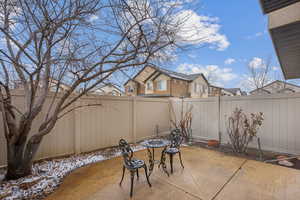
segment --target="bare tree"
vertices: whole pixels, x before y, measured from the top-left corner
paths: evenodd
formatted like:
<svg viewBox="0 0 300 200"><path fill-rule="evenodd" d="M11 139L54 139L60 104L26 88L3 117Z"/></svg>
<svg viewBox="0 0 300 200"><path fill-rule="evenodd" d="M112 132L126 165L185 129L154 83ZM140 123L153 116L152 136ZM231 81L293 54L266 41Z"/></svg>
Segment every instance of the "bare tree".
<svg viewBox="0 0 300 200"><path fill-rule="evenodd" d="M258 89L263 87L267 84L272 80L270 76L271 68L271 57L270 57L266 59L256 58L253 59L253 60L249 62L247 68L248 68L249 76L248 84L254 89Z"/></svg>
<svg viewBox="0 0 300 200"><path fill-rule="evenodd" d="M160 56L164 57L164 52L177 47L177 41L176 34L180 28L183 21L173 18L179 8L174 4L168 4L161 0L61 0L0 0L0 36L1 40L0 51L1 76L0 81L0 105L4 126L4 132L7 143L7 179L16 179L30 174L33 159L44 136L50 133L59 119L73 110L79 108L73 105L78 99L119 71L143 65ZM15 85L23 89L25 105L22 109L17 108L12 97L12 90ZM32 125L41 111L46 113L37 130L32 130ZM68 89L61 90L61 85L69 85Z"/></svg>

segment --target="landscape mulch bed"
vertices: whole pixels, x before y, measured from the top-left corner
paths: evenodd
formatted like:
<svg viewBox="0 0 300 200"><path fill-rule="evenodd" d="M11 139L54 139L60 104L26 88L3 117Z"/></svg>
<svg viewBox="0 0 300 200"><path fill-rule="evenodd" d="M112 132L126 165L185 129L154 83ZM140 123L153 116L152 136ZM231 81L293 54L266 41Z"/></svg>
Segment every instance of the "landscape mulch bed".
<svg viewBox="0 0 300 200"><path fill-rule="evenodd" d="M248 149L247 154L238 154L234 152L230 146L231 145L223 145L223 144L218 147L211 147L207 145L207 142L203 141L193 141L190 145L196 146L222 152L225 154L240 157L247 159L253 160L260 161L281 166L300 170L300 162L297 158L289 159L287 160L293 163L293 166L289 167L290 166L284 166L279 164L278 161L269 162L267 161L277 159L278 156L283 155L287 157L292 157L295 155L281 153L277 152L267 151L261 151L263 152L263 156L261 159L260 154L260 153L257 149L251 148Z"/></svg>

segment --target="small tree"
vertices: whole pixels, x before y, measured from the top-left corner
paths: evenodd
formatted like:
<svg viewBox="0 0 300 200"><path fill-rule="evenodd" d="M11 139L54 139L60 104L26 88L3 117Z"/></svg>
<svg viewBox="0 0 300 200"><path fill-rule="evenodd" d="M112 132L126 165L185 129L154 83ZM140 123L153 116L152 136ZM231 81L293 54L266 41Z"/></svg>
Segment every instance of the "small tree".
<svg viewBox="0 0 300 200"><path fill-rule="evenodd" d="M169 103L169 108L170 120L171 124L174 128L179 129L181 130L181 134L187 139L192 136L191 135L192 127L191 129L192 123L192 115L193 105L187 105L186 111L184 113L183 103L184 103L182 98L181 107L181 115L179 121L177 119L175 111L173 105L171 101Z"/></svg>
<svg viewBox="0 0 300 200"><path fill-rule="evenodd" d="M228 119L227 123L227 132L229 136L233 151L237 153L246 153L248 146L248 144L252 141L254 137L257 137L258 130L261 125L262 125L262 121L264 120L262 111L256 114L252 113L251 113L249 118L245 113L244 113L242 109L238 108L236 108L233 113Z"/></svg>

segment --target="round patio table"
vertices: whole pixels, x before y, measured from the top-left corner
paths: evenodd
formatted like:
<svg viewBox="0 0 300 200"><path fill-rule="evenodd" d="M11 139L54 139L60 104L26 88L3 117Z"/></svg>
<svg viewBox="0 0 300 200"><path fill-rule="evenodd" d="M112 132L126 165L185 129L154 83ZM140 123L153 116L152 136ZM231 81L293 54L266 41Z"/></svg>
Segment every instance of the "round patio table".
<svg viewBox="0 0 300 200"><path fill-rule="evenodd" d="M169 176L169 174L167 171L166 165L165 162L166 158L166 154L164 153L168 145L170 145L170 141L165 139L148 139L141 142L141 145L147 148L148 155L149 161L149 177L152 173L154 168L154 164L159 164L158 167L162 166L163 171ZM155 160L154 153L154 149L156 148L164 148L161 155L161 159L159 160ZM152 152L151 150L152 148Z"/></svg>

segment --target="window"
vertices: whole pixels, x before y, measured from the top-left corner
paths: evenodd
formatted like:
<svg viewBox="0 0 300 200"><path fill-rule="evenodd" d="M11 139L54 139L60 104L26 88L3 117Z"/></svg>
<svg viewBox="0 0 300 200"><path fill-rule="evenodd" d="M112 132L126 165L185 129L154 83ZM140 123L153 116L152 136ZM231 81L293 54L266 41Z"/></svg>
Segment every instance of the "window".
<svg viewBox="0 0 300 200"><path fill-rule="evenodd" d="M203 84L201 87L201 93L205 93L205 86Z"/></svg>
<svg viewBox="0 0 300 200"><path fill-rule="evenodd" d="M207 93L208 93L208 87L206 86L204 86L204 92Z"/></svg>
<svg viewBox="0 0 300 200"><path fill-rule="evenodd" d="M132 86L128 86L128 90L126 91L130 92L134 92L134 88Z"/></svg>
<svg viewBox="0 0 300 200"><path fill-rule="evenodd" d="M147 82L146 87L147 90L153 90L153 83L151 82Z"/></svg>
<svg viewBox="0 0 300 200"><path fill-rule="evenodd" d="M198 91L198 84L196 83L194 83L194 92L197 93Z"/></svg>
<svg viewBox="0 0 300 200"><path fill-rule="evenodd" d="M157 89L163 91L167 89L167 84L166 80L159 80L157 83Z"/></svg>
<svg viewBox="0 0 300 200"><path fill-rule="evenodd" d="M205 86L198 83L194 83L194 92L197 93L204 93L205 91Z"/></svg>

